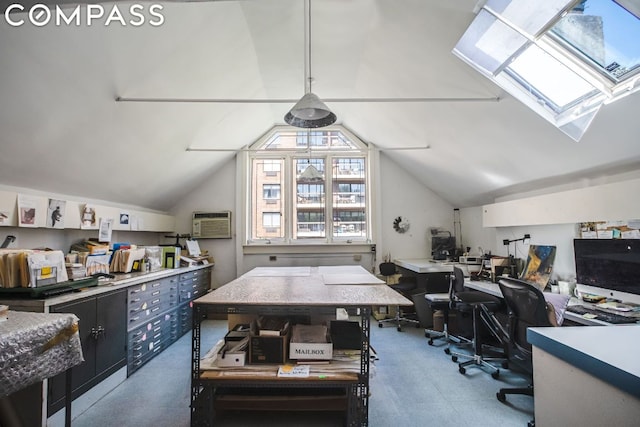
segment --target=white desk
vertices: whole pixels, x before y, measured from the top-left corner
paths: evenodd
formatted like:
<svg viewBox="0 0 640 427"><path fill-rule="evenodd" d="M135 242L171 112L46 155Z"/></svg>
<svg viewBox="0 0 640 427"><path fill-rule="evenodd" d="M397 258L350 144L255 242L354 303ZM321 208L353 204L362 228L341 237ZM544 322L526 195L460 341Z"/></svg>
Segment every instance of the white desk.
<svg viewBox="0 0 640 427"><path fill-rule="evenodd" d="M431 260L425 259L398 259L393 262L398 266L417 273L440 273L453 272L453 265L448 263L438 263Z"/></svg>
<svg viewBox="0 0 640 427"><path fill-rule="evenodd" d="M557 425L604 426L636 426L640 417L640 365L637 360L640 349L640 325L612 326L545 328L529 328L527 335L528 340L533 346L533 356L535 395L535 424L543 426Z"/></svg>

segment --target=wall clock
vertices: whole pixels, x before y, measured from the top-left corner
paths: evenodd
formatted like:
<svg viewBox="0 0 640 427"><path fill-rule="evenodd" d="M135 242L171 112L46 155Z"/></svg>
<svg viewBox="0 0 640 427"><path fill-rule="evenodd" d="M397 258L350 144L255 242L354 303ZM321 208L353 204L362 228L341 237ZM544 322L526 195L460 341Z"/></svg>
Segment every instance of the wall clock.
<svg viewBox="0 0 640 427"><path fill-rule="evenodd" d="M405 233L408 229L409 231L410 225L409 221L406 217L404 218L400 216L399 216L394 220L393 224L394 230L399 233Z"/></svg>

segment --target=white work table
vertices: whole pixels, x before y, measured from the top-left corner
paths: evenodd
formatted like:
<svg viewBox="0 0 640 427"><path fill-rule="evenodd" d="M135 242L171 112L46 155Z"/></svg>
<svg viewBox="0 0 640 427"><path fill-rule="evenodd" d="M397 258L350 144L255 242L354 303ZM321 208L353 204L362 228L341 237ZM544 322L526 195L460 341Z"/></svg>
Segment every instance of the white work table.
<svg viewBox="0 0 640 427"><path fill-rule="evenodd" d="M322 395L315 390L330 387L344 389L341 406L346 409L346 425L368 425L370 325L371 306L382 305L412 305L411 301L359 266L331 266L305 267L258 267L194 301L192 340L192 368L191 407L192 425L208 424L204 421L212 420L212 407L219 403L218 389L221 385L239 390L249 388L253 391L264 389L291 387L295 390L307 390L307 402L311 398L310 409L321 410L317 397ZM358 371L347 376L325 375L300 378L281 378L277 376L278 367L270 371L264 369L259 377L246 375L240 367L240 374L225 372L223 376L216 372L200 370L201 320L210 312L232 314L256 315L303 316L316 317L320 315L334 319L343 308L351 315L360 315L361 338ZM275 402L266 390L265 395L270 399L271 409L276 409L283 401ZM297 400L297 406L302 405L302 400ZM289 406L289 397L283 402ZM293 397L302 399L302 395ZM262 396L254 396L257 400Z"/></svg>
<svg viewBox="0 0 640 427"><path fill-rule="evenodd" d="M596 426L604 425L627 426L637 425L640 415L640 365L637 360L640 349L640 325L621 325L617 326L565 327L559 328L529 328L527 337L533 348L533 356L535 395L535 416L537 425L573 425Z"/></svg>
<svg viewBox="0 0 640 427"><path fill-rule="evenodd" d="M417 273L432 273L453 272L453 265L448 263L441 263L435 262L431 260L425 259L398 259L393 262L398 266Z"/></svg>

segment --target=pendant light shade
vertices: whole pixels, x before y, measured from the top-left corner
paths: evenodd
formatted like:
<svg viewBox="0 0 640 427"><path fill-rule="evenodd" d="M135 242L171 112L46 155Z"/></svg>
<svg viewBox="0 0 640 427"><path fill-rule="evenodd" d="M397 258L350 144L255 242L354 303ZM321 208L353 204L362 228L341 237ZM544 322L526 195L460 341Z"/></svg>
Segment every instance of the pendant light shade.
<svg viewBox="0 0 640 427"><path fill-rule="evenodd" d="M311 0L305 0L305 7L305 94L292 108L284 117L285 122L292 126L309 129L323 127L333 124L336 120L336 116L312 91L312 83L313 79L311 71Z"/></svg>
<svg viewBox="0 0 640 427"><path fill-rule="evenodd" d="M309 92L302 97L284 117L285 122L292 126L303 128L315 128L324 127L333 124L336 120L336 115L328 109L328 107L313 93Z"/></svg>

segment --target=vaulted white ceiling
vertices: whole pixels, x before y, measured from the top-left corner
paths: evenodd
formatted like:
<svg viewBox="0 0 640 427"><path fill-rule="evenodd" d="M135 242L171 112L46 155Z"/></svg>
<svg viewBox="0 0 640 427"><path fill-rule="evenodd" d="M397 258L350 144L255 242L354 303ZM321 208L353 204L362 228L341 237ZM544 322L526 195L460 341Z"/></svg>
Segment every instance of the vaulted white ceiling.
<svg viewBox="0 0 640 427"><path fill-rule="evenodd" d="M0 184L88 197L161 210L171 209L186 189L196 186L234 156L234 152L187 152L187 148L239 149L252 143L274 125L279 124L292 104L281 100L297 100L304 92L304 0L240 0L163 4L164 23L157 27L149 25L33 26L12 27L0 19ZM425 185L456 207L477 206L513 192L640 168L640 107L640 94L604 107L580 142L575 142L470 68L450 52L473 18L474 0L312 0L312 57L313 91L326 101L341 123L363 139L383 149L430 146L426 149L383 151ZM215 100L219 102L117 102L118 97L129 99ZM371 102L372 98L394 99L399 102ZM117 2L125 12L131 3ZM115 3L103 3L108 11Z"/></svg>

